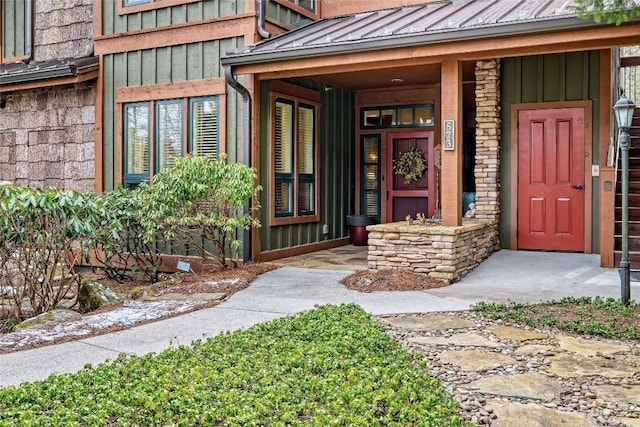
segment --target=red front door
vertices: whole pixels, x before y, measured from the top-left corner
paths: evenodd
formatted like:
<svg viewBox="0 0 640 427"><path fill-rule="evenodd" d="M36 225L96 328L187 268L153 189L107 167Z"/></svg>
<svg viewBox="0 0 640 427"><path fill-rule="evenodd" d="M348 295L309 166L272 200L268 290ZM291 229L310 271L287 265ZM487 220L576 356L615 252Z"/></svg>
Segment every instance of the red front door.
<svg viewBox="0 0 640 427"><path fill-rule="evenodd" d="M433 153L433 131L427 132L414 132L392 133L388 134L387 149L387 205L387 222L404 221L408 214L414 219L418 213L424 214L427 218L433 216L435 188L434 180ZM402 154L416 147L424 154L424 158L427 162L427 169L418 180L407 183L402 175L397 175L393 169L393 162Z"/></svg>
<svg viewBox="0 0 640 427"><path fill-rule="evenodd" d="M519 112L518 123L518 220L517 240L518 248L525 249L584 251L585 199L585 151L584 108L561 108L559 109L525 110Z"/></svg>

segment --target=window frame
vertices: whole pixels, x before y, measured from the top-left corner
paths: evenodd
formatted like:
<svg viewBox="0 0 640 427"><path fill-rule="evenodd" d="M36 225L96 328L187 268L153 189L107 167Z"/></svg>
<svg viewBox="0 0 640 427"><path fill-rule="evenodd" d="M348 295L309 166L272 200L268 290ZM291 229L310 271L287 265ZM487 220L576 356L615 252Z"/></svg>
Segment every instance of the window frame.
<svg viewBox="0 0 640 427"><path fill-rule="evenodd" d="M128 103L123 106L123 115L122 120L127 121L127 109L146 105L148 118L147 123L147 148L149 155L146 166L148 170L148 174L128 173L128 142L129 136L127 131L127 126L123 126L123 148L122 152L123 160L122 166L123 170L122 177L122 183L125 187L137 185L142 182L149 181L149 176L152 170L151 160L153 157L152 139L153 135L151 128L152 115L151 102L147 101L148 102L140 102Z"/></svg>
<svg viewBox="0 0 640 427"><path fill-rule="evenodd" d="M381 222L382 202L382 183L381 179L382 175L381 154L382 144L382 133L376 133L374 134L362 134L360 138L360 214L370 215L366 210L366 197L367 191L374 191L378 198L377 207L377 211L374 216L377 222ZM376 154L377 158L376 162L367 161L365 157L365 145L368 139L376 139ZM376 170L376 189L366 189L366 166L375 166Z"/></svg>
<svg viewBox="0 0 640 427"><path fill-rule="evenodd" d="M216 139L218 142L218 156L221 151L221 131L222 123L220 123L221 112L220 105L220 95L210 95L208 96L202 96L190 97L188 100L188 116L189 121L188 125L187 142L187 153L194 153L194 139L193 139L195 132L193 126L193 105L197 102L205 102L210 101L214 103L218 119L218 125L216 129Z"/></svg>
<svg viewBox="0 0 640 427"><path fill-rule="evenodd" d="M26 53L20 54L10 57L3 57L7 52L3 49L4 43L4 37L3 37L5 28L3 25L6 6L4 1L0 1L0 64L9 63L14 63L22 60L26 58ZM23 3L23 7L22 11L23 13L22 18L26 20L26 3ZM26 41L23 37L23 52L26 52ZM17 3L14 3L14 9L17 5ZM16 31L15 27L12 31Z"/></svg>
<svg viewBox="0 0 640 427"><path fill-rule="evenodd" d="M116 92L116 124L115 128L116 136L116 170L115 183L130 186L146 181L152 184L153 176L161 172L157 170L158 160L158 144L156 140L158 121L156 117L157 105L168 102L182 102L182 152L183 156L191 151L192 130L190 125L192 110L191 102L195 100L212 100L216 103L217 121L217 154L224 153L226 149L225 131L226 121L226 110L220 107L226 105L226 83L223 77L191 81L119 88ZM126 140L126 108L132 105L148 105L149 111L149 176L144 178L139 174L127 174L125 159L127 151Z"/></svg>
<svg viewBox="0 0 640 427"><path fill-rule="evenodd" d="M158 9L163 8L167 8L201 1L203 0L117 0L117 15L123 15Z"/></svg>
<svg viewBox="0 0 640 427"><path fill-rule="evenodd" d="M274 2L286 7L298 13L307 17L315 20L320 19L320 0L315 0L315 10L310 10L299 4L299 0L273 0Z"/></svg>
<svg viewBox="0 0 640 427"><path fill-rule="evenodd" d="M435 111L435 105L432 103L427 103L423 104L402 104L396 105L374 106L360 107L360 129L363 130L388 129L434 127L436 122ZM393 110L396 120L399 120L399 110L412 109L412 113L414 118L412 123L404 124L383 124L382 119L382 111L387 110ZM431 120L424 123L415 122L416 110L424 108L431 110ZM378 123L367 125L365 116L367 112L375 112L378 111Z"/></svg>
<svg viewBox="0 0 640 427"><path fill-rule="evenodd" d="M317 91L288 84L274 81L271 89L269 115L270 131L269 150L270 154L269 169L270 194L269 199L269 224L272 226L320 222L320 132L320 113L321 109L320 96ZM293 173L278 177L275 168L276 151L275 146L275 110L276 102L284 102L293 106L292 141L292 158ZM299 142L298 138L299 110L301 106L312 108L314 114L313 121L314 125L312 149L313 157L313 174L299 174ZM290 182L292 186L292 211L290 215L275 214L275 187L278 182ZM313 211L302 212L299 208L299 191L302 183L312 183L314 193L311 200L314 207Z"/></svg>

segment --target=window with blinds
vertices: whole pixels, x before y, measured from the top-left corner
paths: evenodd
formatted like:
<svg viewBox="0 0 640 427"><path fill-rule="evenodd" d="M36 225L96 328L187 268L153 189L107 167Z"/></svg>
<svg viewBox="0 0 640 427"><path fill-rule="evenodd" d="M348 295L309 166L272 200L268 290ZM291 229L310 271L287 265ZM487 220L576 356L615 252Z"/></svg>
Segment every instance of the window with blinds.
<svg viewBox="0 0 640 427"><path fill-rule="evenodd" d="M294 211L292 194L293 192L293 178L294 174L293 165L293 141L294 137L293 130L294 114L293 116L294 103L287 100L278 99L275 103L274 120L274 157L275 183L274 204L276 216L292 216Z"/></svg>
<svg viewBox="0 0 640 427"><path fill-rule="evenodd" d="M190 152L198 156L206 156L217 157L219 150L219 124L217 98L208 97L210 98L198 98L190 100L191 128L191 139Z"/></svg>
<svg viewBox="0 0 640 427"><path fill-rule="evenodd" d="M315 161L315 107L308 105L300 104L298 110L298 138L297 142L298 156L298 215L305 215L313 214L315 209L314 204L315 198L314 187L315 175L314 177Z"/></svg>
<svg viewBox="0 0 640 427"><path fill-rule="evenodd" d="M167 168L171 168L176 158L188 152L200 156L218 157L220 147L220 125L219 102L217 96L154 101L123 104L123 171L123 182L127 187L134 186ZM154 123L151 123L151 111L155 112ZM153 141L150 140L151 136L150 129L154 131ZM188 135L184 130L188 122ZM152 156L151 143L154 149Z"/></svg>
<svg viewBox="0 0 640 427"><path fill-rule="evenodd" d="M308 220L316 215L317 180L316 163L317 106L305 103L293 98L276 97L273 104L273 129L272 134L274 186L272 194L273 199L274 217L279 218L285 217L296 218L304 217Z"/></svg>
<svg viewBox="0 0 640 427"><path fill-rule="evenodd" d="M362 137L361 154L361 214L367 215L373 217L378 221L380 220L380 196L381 192L380 187L380 135L367 135Z"/></svg>
<svg viewBox="0 0 640 427"><path fill-rule="evenodd" d="M160 172L173 166L175 158L183 156L183 100L172 100L170 101L162 101L156 103L156 118L157 122L156 135L157 158L156 171Z"/></svg>
<svg viewBox="0 0 640 427"><path fill-rule="evenodd" d="M124 160L124 175L123 179L125 186L134 185L149 177L150 167L150 158L149 129L150 124L149 107L149 103L127 104L124 109L124 118L125 122L124 131L124 141L125 145Z"/></svg>

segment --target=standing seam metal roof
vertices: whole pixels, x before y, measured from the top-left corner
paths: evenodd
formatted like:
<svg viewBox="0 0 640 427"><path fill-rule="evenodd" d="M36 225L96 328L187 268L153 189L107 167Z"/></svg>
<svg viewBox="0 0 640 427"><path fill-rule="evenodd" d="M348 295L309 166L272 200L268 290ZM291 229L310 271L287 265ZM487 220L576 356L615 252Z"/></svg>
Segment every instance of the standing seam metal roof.
<svg viewBox="0 0 640 427"><path fill-rule="evenodd" d="M593 26L598 24L579 18L573 8L574 2L570 0L448 0L418 5L323 19L248 47L227 53L222 59L223 65L234 65L264 62L291 58L347 52L353 52L391 47L459 40L484 38L510 34L528 33L570 28Z"/></svg>

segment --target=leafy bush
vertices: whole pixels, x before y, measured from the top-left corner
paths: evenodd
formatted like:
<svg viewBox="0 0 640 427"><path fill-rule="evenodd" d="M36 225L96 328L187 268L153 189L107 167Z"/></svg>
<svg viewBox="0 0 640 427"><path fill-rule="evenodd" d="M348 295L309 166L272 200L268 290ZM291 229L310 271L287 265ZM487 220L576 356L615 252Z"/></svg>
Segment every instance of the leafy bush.
<svg viewBox="0 0 640 427"><path fill-rule="evenodd" d="M162 260L161 255L165 250L167 245L159 229L151 238L145 238L145 229L143 225L143 220L145 196L142 189L127 190L121 187L115 190L97 195L106 208L106 214L102 219L92 241L96 260L103 269L107 277L121 281L132 278L131 274L133 270L140 273L152 282L157 282L160 264Z"/></svg>
<svg viewBox="0 0 640 427"><path fill-rule="evenodd" d="M255 186L256 174L254 169L240 163L227 163L225 154L221 154L218 158L191 156L176 158L173 167L154 177L152 186L144 184L138 188L144 194L142 218L147 240L151 242L161 228L167 239L175 239L197 248L204 255L216 257L222 266L226 266L227 250L232 250L231 258L236 254L242 242L235 237L237 231L260 226L259 220L252 216L252 212L260 207L255 205L249 210L245 208L249 200L256 197L261 187ZM212 242L216 252L209 251L203 239Z"/></svg>
<svg viewBox="0 0 640 427"><path fill-rule="evenodd" d="M69 256L72 250L82 248L88 237L94 233L100 220L106 214L102 205L92 194L82 194L72 191L18 187L1 187L0 192L0 282L9 289L8 296L3 297L12 307L16 319L24 319L27 313L37 315L55 308L66 294L80 284L73 270L78 259ZM24 300L29 302L30 308L24 306Z"/></svg>
<svg viewBox="0 0 640 427"><path fill-rule="evenodd" d="M165 351L157 355L124 358L70 375L53 376L42 382L26 383L18 387L0 388L0 426L35 426L174 425L179 426L212 425L241 426L262 425L439 426L455 426L464 424L457 416L457 405L438 382L428 374L424 362L403 350L361 309L353 305L320 307L292 318L283 318L248 329Z"/></svg>

